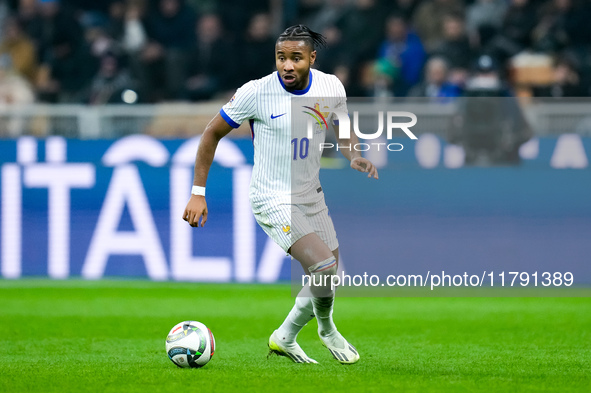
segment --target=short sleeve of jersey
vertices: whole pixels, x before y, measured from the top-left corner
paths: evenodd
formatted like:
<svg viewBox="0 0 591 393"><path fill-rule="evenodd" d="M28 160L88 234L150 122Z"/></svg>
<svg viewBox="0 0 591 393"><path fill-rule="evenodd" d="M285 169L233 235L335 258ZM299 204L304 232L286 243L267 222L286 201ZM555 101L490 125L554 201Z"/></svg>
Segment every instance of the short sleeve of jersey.
<svg viewBox="0 0 591 393"><path fill-rule="evenodd" d="M335 83L335 87L337 91L335 104L334 109L348 114L347 103L346 91L345 91L344 87L338 78L334 76ZM334 125L339 125L338 118L333 112L332 117L332 121Z"/></svg>
<svg viewBox="0 0 591 393"><path fill-rule="evenodd" d="M220 114L228 124L234 128L238 128L242 122L248 119L254 118L256 114L256 95L255 97L256 89L254 83L252 81L245 84L237 90L234 96L224 105L220 111Z"/></svg>

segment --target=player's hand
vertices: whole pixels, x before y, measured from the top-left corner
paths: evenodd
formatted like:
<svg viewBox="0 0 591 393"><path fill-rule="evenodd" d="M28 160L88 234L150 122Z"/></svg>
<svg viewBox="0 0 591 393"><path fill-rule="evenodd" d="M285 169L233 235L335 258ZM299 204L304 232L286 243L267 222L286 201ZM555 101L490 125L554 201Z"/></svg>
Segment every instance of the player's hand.
<svg viewBox="0 0 591 393"><path fill-rule="evenodd" d="M362 172L368 173L368 178L374 177L372 178L378 179L378 173L377 169L372 162L365 158L361 157L357 157L352 159L350 164L351 168L356 170Z"/></svg>
<svg viewBox="0 0 591 393"><path fill-rule="evenodd" d="M204 196L196 195L192 195L187 205L183 214L183 219L189 223L193 227L199 227L199 218L202 217L200 226L203 227L207 221L207 217L208 213L206 201Z"/></svg>

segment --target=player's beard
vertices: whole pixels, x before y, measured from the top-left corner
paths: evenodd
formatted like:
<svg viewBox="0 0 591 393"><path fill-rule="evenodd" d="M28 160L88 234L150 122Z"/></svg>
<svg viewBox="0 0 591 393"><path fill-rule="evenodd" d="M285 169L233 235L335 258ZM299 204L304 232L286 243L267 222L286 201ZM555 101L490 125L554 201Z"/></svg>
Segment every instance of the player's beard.
<svg viewBox="0 0 591 393"><path fill-rule="evenodd" d="M296 73L290 74L288 75L294 77L293 81L289 81L285 79L285 74L282 78L285 85L288 90L302 90L306 88L309 81L310 68L309 66L304 74L300 76Z"/></svg>

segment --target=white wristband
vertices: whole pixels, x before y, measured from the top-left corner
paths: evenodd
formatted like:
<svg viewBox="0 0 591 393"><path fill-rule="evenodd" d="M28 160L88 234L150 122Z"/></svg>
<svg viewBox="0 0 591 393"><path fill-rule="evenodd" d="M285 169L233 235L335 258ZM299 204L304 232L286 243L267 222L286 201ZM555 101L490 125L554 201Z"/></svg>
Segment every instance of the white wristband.
<svg viewBox="0 0 591 393"><path fill-rule="evenodd" d="M198 186L194 185L192 188L191 193L193 195L205 196L205 187Z"/></svg>

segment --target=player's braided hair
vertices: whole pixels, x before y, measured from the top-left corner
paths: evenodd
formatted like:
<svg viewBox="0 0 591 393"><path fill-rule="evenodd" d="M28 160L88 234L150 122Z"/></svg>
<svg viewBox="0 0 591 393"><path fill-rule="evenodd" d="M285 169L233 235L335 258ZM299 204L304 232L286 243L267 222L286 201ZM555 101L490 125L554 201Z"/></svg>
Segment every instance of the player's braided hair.
<svg viewBox="0 0 591 393"><path fill-rule="evenodd" d="M277 42L288 41L304 41L310 45L313 51L318 47L323 49L326 45L326 41L325 37L321 34L313 31L305 25L300 24L289 27L282 33L280 35Z"/></svg>

